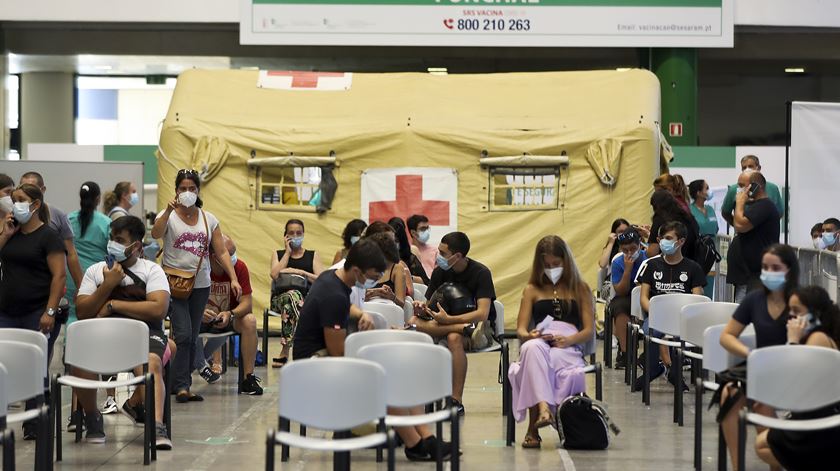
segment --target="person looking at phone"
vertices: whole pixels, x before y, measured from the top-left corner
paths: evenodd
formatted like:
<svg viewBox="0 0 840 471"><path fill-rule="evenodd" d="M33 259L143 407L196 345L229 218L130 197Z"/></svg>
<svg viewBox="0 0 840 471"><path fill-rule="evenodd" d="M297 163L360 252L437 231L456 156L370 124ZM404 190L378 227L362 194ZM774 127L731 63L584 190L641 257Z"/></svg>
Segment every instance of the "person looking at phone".
<svg viewBox="0 0 840 471"><path fill-rule="evenodd" d="M779 213L775 205L769 198L766 190L767 184L765 177L758 171L742 172L739 177L733 223L736 233L727 253L728 270L727 275L727 283L735 285L735 302L740 303L748 292L761 288L761 256L768 247L779 242L780 231L779 220Z"/></svg>

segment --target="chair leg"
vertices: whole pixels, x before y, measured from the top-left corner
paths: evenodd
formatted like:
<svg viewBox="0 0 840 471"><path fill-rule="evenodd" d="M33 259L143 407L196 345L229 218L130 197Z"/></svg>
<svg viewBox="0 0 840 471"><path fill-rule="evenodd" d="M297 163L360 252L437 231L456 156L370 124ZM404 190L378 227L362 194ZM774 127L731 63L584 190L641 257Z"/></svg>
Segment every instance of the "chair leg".
<svg viewBox="0 0 840 471"><path fill-rule="evenodd" d="M635 388L635 383L638 376L638 333L635 328L631 328L631 339L630 343L632 351L632 356L628 358L628 365L631 369L630 382L630 387L631 393L636 391Z"/></svg>
<svg viewBox="0 0 840 471"><path fill-rule="evenodd" d="M275 455L275 433L273 429L270 429L267 434L266 443L265 471L273 471L275 466L274 467Z"/></svg>
<svg viewBox="0 0 840 471"><path fill-rule="evenodd" d="M506 432L506 446L511 447L515 440L515 421L511 403L505 418Z"/></svg>
<svg viewBox="0 0 840 471"><path fill-rule="evenodd" d="M718 428L718 471L727 471L727 449L724 435L720 426Z"/></svg>
<svg viewBox="0 0 840 471"><path fill-rule="evenodd" d="M3 432L2 442L3 446L3 470L9 470L14 471L15 465L14 432L10 429Z"/></svg>
<svg viewBox="0 0 840 471"><path fill-rule="evenodd" d="M281 462L287 462L289 459L289 447L285 444L281 444ZM286 432L290 432L290 424L288 420L280 417L279 422L279 427L280 431Z"/></svg>
<svg viewBox="0 0 840 471"><path fill-rule="evenodd" d="M228 358L229 336L227 341L222 345L222 351L221 355L222 363L222 374L226 374L227 373L228 365Z"/></svg>
<svg viewBox="0 0 840 471"><path fill-rule="evenodd" d="M702 404L702 399L704 388L702 378L694 379L695 391L694 444L694 466L695 470L699 471L702 466Z"/></svg>
<svg viewBox="0 0 840 471"><path fill-rule="evenodd" d="M609 311L609 306L606 306L604 310L604 363L607 368L612 368L612 340L613 336L612 321L611 315Z"/></svg>
<svg viewBox="0 0 840 471"><path fill-rule="evenodd" d="M71 412L73 416L76 427L75 436L75 443L80 443L82 436L83 412L82 408L77 404L75 413Z"/></svg>
<svg viewBox="0 0 840 471"><path fill-rule="evenodd" d="M453 413L450 417L452 451L450 455L450 471L459 471L460 463L460 422L457 413Z"/></svg>
<svg viewBox="0 0 840 471"><path fill-rule="evenodd" d="M146 415L146 420L149 425L149 443L151 454L151 461L157 461L156 434L156 417L155 413L156 409L156 400L155 396L156 384L155 377L150 374L150 384L146 386L146 395L145 395L150 403L150 407L145 411Z"/></svg>
<svg viewBox="0 0 840 471"><path fill-rule="evenodd" d="M305 437L307 433L307 427L301 423L299 431L300 435Z"/></svg>
<svg viewBox="0 0 840 471"><path fill-rule="evenodd" d="M376 448L376 462L380 464L383 460L383 446L379 444ZM381 420L377 425L377 433L387 433L387 429L384 424Z"/></svg>
<svg viewBox="0 0 840 471"><path fill-rule="evenodd" d="M635 362L635 355L636 345L632 343L632 323L628 321L626 328L625 337L626 341L625 356L626 365L624 371L624 378L625 384L630 385L630 370L631 366L630 363L631 361ZM630 355L631 350L634 354Z"/></svg>
<svg viewBox="0 0 840 471"><path fill-rule="evenodd" d="M268 320L269 316L268 313L268 309L265 309L263 319L262 342L262 348L267 368L270 368L271 361L272 361L268 351Z"/></svg>
<svg viewBox="0 0 840 471"><path fill-rule="evenodd" d="M443 462L442 453L440 447L436 447L436 452L434 458L436 462L436 471L443 471ZM441 420L436 423L436 436L438 440L443 441L443 424ZM454 449L452 452L455 453Z"/></svg>
<svg viewBox="0 0 840 471"><path fill-rule="evenodd" d="M645 362L643 376L643 380L642 399L644 404L650 406L650 373L651 343L649 334L644 336L644 348Z"/></svg>
<svg viewBox="0 0 840 471"><path fill-rule="evenodd" d="M677 417L676 417L678 426L682 427L684 424L684 400L682 388L683 380L683 372L682 368L683 358L683 350L679 349L677 355L678 361L677 365L678 371L677 369L678 374L675 383L676 400L675 405L677 409Z"/></svg>
<svg viewBox="0 0 840 471"><path fill-rule="evenodd" d="M506 417L512 405L511 403L510 386L508 375L509 365L510 365L509 348L508 342L502 340L501 347L501 369L500 374L502 381L502 415Z"/></svg>
<svg viewBox="0 0 840 471"><path fill-rule="evenodd" d="M62 434L61 426L62 422L61 405L61 387L57 381L58 375L54 375L52 381L51 393L52 398L54 415L55 445L56 461L60 462L62 459L62 444L61 440Z"/></svg>
<svg viewBox="0 0 840 471"><path fill-rule="evenodd" d="M388 441L387 439L388 447L388 456L387 467L388 471L395 471L395 451L396 447L395 444L396 440L395 433L392 429L388 433Z"/></svg>
<svg viewBox="0 0 840 471"><path fill-rule="evenodd" d="M167 427L167 435L170 440L172 437L171 402L172 380L171 364L167 364L164 368L165 396L164 394L164 420Z"/></svg>
<svg viewBox="0 0 840 471"><path fill-rule="evenodd" d="M745 470L745 453L747 429L746 426L746 410L741 410L739 414L738 445L738 452L737 461L739 470Z"/></svg>
<svg viewBox="0 0 840 471"><path fill-rule="evenodd" d="M242 346L241 335L239 335L239 348L237 352L235 352L236 356L236 360L238 371L238 381L237 390L238 394L242 392L242 384L244 380L244 371L242 358Z"/></svg>
<svg viewBox="0 0 840 471"><path fill-rule="evenodd" d="M603 400L603 388L602 367L601 363L595 363L595 368L596 390L596 398L599 402Z"/></svg>
<svg viewBox="0 0 840 471"><path fill-rule="evenodd" d="M144 384L146 391L144 403L144 406L146 410L145 414L143 456L143 461L144 465L150 465L151 461L151 451L149 446L150 438L150 421L148 420L151 403L150 399L153 395L149 389L151 373L146 373Z"/></svg>

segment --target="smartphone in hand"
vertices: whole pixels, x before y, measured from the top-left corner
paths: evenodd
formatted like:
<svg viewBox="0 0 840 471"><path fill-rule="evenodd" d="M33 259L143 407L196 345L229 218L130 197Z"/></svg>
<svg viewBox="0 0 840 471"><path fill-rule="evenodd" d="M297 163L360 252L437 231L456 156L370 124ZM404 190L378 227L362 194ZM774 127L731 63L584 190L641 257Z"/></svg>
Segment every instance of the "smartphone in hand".
<svg viewBox="0 0 840 471"><path fill-rule="evenodd" d="M110 255L106 255L105 260L108 269L112 269L116 260L115 257L109 254Z"/></svg>

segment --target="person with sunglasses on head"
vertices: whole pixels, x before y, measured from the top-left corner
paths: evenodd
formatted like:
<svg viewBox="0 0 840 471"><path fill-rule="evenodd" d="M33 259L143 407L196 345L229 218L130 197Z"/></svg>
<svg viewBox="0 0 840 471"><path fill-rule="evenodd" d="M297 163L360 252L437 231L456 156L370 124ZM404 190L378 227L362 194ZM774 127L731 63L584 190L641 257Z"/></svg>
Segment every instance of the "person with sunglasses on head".
<svg viewBox="0 0 840 471"><path fill-rule="evenodd" d="M242 292L230 256L225 246L219 221L214 215L202 209L203 203L199 196L201 183L199 173L193 170L183 169L178 172L175 181L175 197L158 215L151 232L152 238L163 239L162 249L163 255L162 264L172 286L180 287L182 292L177 297L173 291L170 309L170 318L177 348L179 353L173 361L173 390L177 392L176 402L203 401L202 397L190 392L192 366L195 362L196 344L211 285L209 255L211 250L230 279L231 294L238 299Z"/></svg>

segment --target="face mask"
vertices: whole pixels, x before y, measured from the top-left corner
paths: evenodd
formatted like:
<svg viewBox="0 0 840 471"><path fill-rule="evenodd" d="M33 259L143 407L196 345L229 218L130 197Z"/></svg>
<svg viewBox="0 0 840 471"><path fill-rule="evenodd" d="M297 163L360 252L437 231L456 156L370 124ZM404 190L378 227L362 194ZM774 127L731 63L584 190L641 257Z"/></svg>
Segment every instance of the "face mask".
<svg viewBox="0 0 840 471"><path fill-rule="evenodd" d="M107 250L108 254L114 257L117 262L123 262L128 258L126 254L127 247L117 242L113 241L109 241L107 245Z"/></svg>
<svg viewBox="0 0 840 471"><path fill-rule="evenodd" d="M139 202L139 195L135 192L130 195L130 199L129 202L131 206L134 206L138 204Z"/></svg>
<svg viewBox="0 0 840 471"><path fill-rule="evenodd" d="M836 243L837 239L837 234L832 232L825 232L822 236L822 240L826 248L834 245Z"/></svg>
<svg viewBox="0 0 840 471"><path fill-rule="evenodd" d="M706 197L706 201L707 203L712 202L714 198L714 194L712 193L707 193Z"/></svg>
<svg viewBox="0 0 840 471"><path fill-rule="evenodd" d="M768 290L773 291L777 291L781 289L784 285L786 281L786 272L773 272L762 270L760 277L763 284Z"/></svg>
<svg viewBox="0 0 840 471"><path fill-rule="evenodd" d="M815 249L821 250L825 248L825 245L822 239L822 237L815 237L817 238L813 238L813 245Z"/></svg>
<svg viewBox="0 0 840 471"><path fill-rule="evenodd" d="M671 255L675 254L678 248L675 241L667 239L662 239L659 243L660 247L662 251L665 255Z"/></svg>
<svg viewBox="0 0 840 471"><path fill-rule="evenodd" d="M356 244L360 239L360 237L358 236L351 236L350 238L351 246Z"/></svg>
<svg viewBox="0 0 840 471"><path fill-rule="evenodd" d="M25 202L18 202L13 204L13 213L14 219L18 221L21 224L26 224L31 218L32 214L30 210L31 203Z"/></svg>
<svg viewBox="0 0 840 471"><path fill-rule="evenodd" d="M302 247L303 241L304 241L304 237L296 237L291 239L290 244L292 247L296 249Z"/></svg>
<svg viewBox="0 0 840 471"><path fill-rule="evenodd" d="M448 271L451 267L447 259L440 254L437 254L436 259L436 265L440 268L445 271Z"/></svg>
<svg viewBox="0 0 840 471"><path fill-rule="evenodd" d="M428 229L417 233L417 241L424 244L427 243L430 238L430 230Z"/></svg>
<svg viewBox="0 0 840 471"><path fill-rule="evenodd" d="M190 207L194 206L198 198L196 193L190 192L182 192L179 196L179 201L182 205L186 207Z"/></svg>
<svg viewBox="0 0 840 471"><path fill-rule="evenodd" d="M0 211L7 213L13 213L14 204L10 196L6 196L1 198L0 199Z"/></svg>
<svg viewBox="0 0 840 471"><path fill-rule="evenodd" d="M545 275L550 279L553 284L557 284L562 276L563 271L563 267L557 267L553 268L546 268L544 271Z"/></svg>
<svg viewBox="0 0 840 471"><path fill-rule="evenodd" d="M640 248L639 250L635 251L631 257L631 260L635 262L639 257L641 252Z"/></svg>
<svg viewBox="0 0 840 471"><path fill-rule="evenodd" d="M231 257L231 261L232 265L235 265L238 259L235 253L234 254L229 257Z"/></svg>
<svg viewBox="0 0 840 471"><path fill-rule="evenodd" d="M355 284L356 288L360 289L365 290L373 289L376 285L377 284L377 280L375 280L369 279L363 276L364 281L363 283L356 280Z"/></svg>

